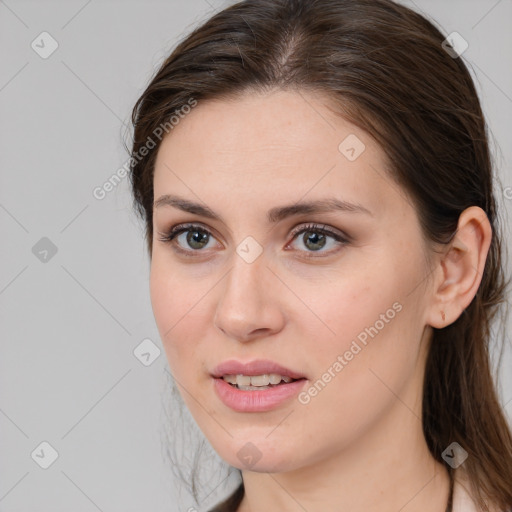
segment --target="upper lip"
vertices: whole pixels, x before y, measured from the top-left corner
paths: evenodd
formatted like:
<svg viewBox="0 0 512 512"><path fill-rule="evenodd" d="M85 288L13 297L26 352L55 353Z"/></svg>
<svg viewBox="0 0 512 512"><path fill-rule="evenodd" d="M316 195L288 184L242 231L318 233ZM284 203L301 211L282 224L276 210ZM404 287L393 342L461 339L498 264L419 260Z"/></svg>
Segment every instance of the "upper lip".
<svg viewBox="0 0 512 512"><path fill-rule="evenodd" d="M212 377L219 378L228 375L235 375L240 374L248 376L252 376L275 373L283 376L287 376L293 379L301 379L306 377L299 373L285 367L275 362L268 360L257 359L245 363L235 360L228 360L223 362L216 366L212 372Z"/></svg>

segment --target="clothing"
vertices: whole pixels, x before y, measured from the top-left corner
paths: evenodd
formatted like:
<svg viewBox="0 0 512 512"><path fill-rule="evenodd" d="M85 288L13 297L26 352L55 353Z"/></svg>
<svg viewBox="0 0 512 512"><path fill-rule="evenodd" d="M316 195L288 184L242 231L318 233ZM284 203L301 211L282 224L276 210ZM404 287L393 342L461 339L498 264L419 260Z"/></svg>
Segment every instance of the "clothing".
<svg viewBox="0 0 512 512"><path fill-rule="evenodd" d="M461 466L454 472L455 478L455 483L453 493L453 505L452 512L480 512L469 491L470 487L467 477ZM499 511L497 508L489 506L490 512L512 512L512 509L505 511Z"/></svg>
<svg viewBox="0 0 512 512"><path fill-rule="evenodd" d="M463 472L458 469L455 472L455 482L453 492L453 501L452 512L478 512L475 502L471 497L468 491L469 490L469 486L467 478Z"/></svg>
<svg viewBox="0 0 512 512"><path fill-rule="evenodd" d="M465 473L461 467L454 471L454 479L452 512L480 512L469 491L470 487L469 482ZM237 509L243 497L244 492L243 483L241 483L234 493L221 503L208 512L236 512ZM491 508L491 512L501 512L495 509ZM502 512L512 512L512 510Z"/></svg>

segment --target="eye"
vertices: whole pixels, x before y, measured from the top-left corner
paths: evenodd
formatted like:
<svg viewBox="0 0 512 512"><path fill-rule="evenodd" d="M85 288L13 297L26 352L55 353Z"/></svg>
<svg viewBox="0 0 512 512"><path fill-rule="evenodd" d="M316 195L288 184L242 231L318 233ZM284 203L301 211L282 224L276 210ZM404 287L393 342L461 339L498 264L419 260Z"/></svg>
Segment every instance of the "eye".
<svg viewBox="0 0 512 512"><path fill-rule="evenodd" d="M172 227L168 233L158 233L160 242L171 243L177 252L190 256L209 248L209 243L215 239L209 230L199 225L191 224L182 224ZM295 229L291 232L292 241L296 239L299 235L303 235L299 240L303 243L307 250L299 252L330 254L337 250L322 250L326 247L330 247L343 246L349 243L349 237L325 227L325 225L309 224ZM317 257L312 255L308 255L305 257Z"/></svg>
<svg viewBox="0 0 512 512"><path fill-rule="evenodd" d="M198 225L191 224L185 225L181 224L173 227L168 233L159 233L159 240L165 243L172 243L178 252L188 255L193 252L198 252L206 248L206 249L211 248L208 244L214 238L210 231Z"/></svg>
<svg viewBox="0 0 512 512"><path fill-rule="evenodd" d="M308 249L300 252L318 253L320 252L330 254L337 251L336 246L343 246L349 243L348 237L342 234L325 227L325 225L309 224L295 229L292 233L294 241L299 235L303 236L297 239ZM326 247L334 247L334 250L322 250ZM316 257L314 256L308 255L307 257Z"/></svg>

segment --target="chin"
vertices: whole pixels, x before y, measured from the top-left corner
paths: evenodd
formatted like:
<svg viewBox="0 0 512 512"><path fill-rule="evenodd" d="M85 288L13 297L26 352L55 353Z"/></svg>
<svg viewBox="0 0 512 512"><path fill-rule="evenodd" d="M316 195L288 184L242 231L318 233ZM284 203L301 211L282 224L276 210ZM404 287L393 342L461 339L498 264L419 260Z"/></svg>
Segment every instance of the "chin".
<svg viewBox="0 0 512 512"><path fill-rule="evenodd" d="M213 445L216 451L223 460L230 465L244 471L248 471L262 473L278 473L291 471L300 467L300 461L296 461L297 451L297 447L284 447L277 436L274 443L264 437L268 435L268 432L264 432L260 437L254 436L232 441L228 445L221 448Z"/></svg>

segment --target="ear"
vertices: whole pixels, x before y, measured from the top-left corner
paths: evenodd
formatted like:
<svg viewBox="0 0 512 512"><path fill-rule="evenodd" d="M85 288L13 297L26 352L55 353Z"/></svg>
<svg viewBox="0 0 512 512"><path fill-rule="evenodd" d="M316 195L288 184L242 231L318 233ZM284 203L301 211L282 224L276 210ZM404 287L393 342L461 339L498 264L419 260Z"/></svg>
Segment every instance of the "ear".
<svg viewBox="0 0 512 512"><path fill-rule="evenodd" d="M459 218L457 230L453 239L436 264L433 294L433 298L426 321L428 325L437 328L442 328L456 321L464 310L472 301L481 282L486 260L492 237L492 229L486 214L480 207L472 206L463 211Z"/></svg>

